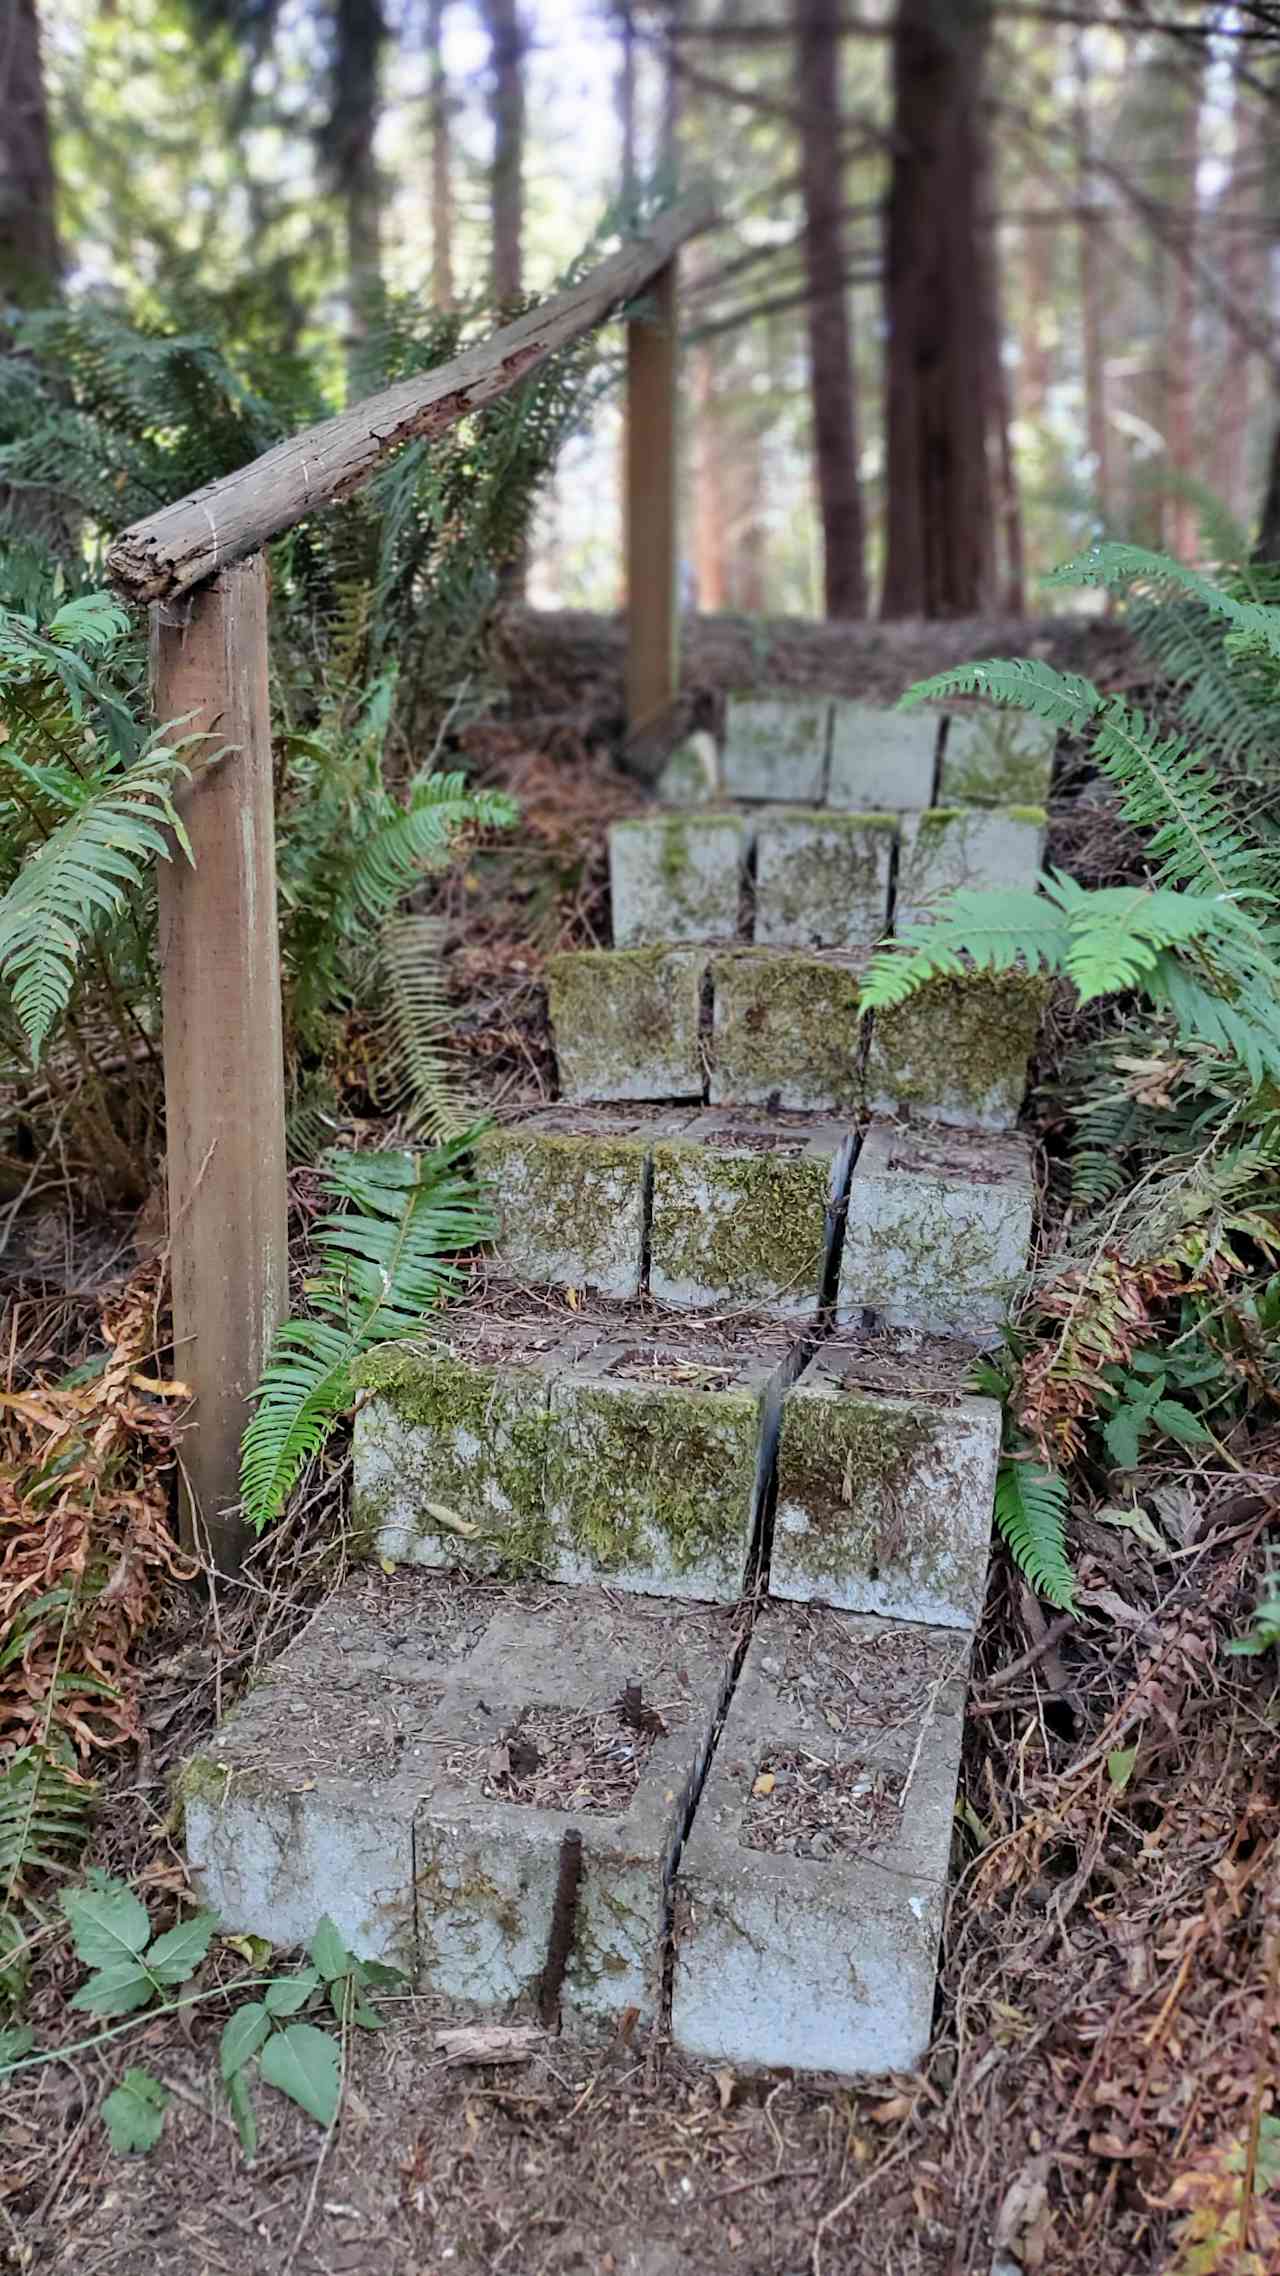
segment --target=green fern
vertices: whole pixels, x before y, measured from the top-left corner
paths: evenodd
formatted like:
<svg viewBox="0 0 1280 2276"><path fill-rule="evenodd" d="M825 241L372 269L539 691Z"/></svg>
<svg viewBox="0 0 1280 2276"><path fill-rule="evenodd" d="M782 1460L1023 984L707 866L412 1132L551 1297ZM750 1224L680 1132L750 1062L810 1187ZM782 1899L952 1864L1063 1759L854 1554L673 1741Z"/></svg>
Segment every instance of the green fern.
<svg viewBox="0 0 1280 2276"><path fill-rule="evenodd" d="M1047 586L1094 585L1110 589L1138 586L1157 595L1180 591L1280 661L1280 612L1263 602L1239 599L1222 585L1169 556L1132 544L1109 540L1095 545L1085 554L1062 565L1045 580Z"/></svg>
<svg viewBox="0 0 1280 2276"><path fill-rule="evenodd" d="M456 1017L447 992L442 956L445 927L441 919L411 912L389 920L383 927L381 945L388 1008L378 1037L379 1061L376 1076L380 1096L390 1105L409 1100L409 1128L434 1143L456 1137L478 1116L463 1094L449 1037Z"/></svg>
<svg viewBox="0 0 1280 2276"><path fill-rule="evenodd" d="M1075 1579L1066 1550L1065 1521L1069 1506L1069 1489L1063 1476L1032 1460L1008 1455L1000 1463L995 1494L995 1521L999 1531L1019 1567L1035 1588L1059 1609L1070 1612L1075 1610Z"/></svg>
<svg viewBox="0 0 1280 2276"><path fill-rule="evenodd" d="M16 2001L25 1986L26 1972L22 1954L30 1924L38 1925L43 1914L30 1885L38 1878L65 1876L77 1866L91 1831L96 1787L72 1773L70 1764L37 1743L18 1748L0 1771L0 1997Z"/></svg>
<svg viewBox="0 0 1280 2276"><path fill-rule="evenodd" d="M305 1462L317 1453L354 1396L353 1370L363 1351L409 1332L458 1285L457 1255L493 1235L492 1214L461 1165L478 1132L474 1129L421 1158L405 1153L334 1154L325 1164L325 1187L337 1207L314 1227L313 1239L326 1268L309 1289L314 1317L287 1321L273 1341L242 1448L241 1485L246 1513L259 1530L280 1512Z"/></svg>
<svg viewBox="0 0 1280 2276"><path fill-rule="evenodd" d="M991 659L954 667L912 686L900 700L899 708L906 709L924 701L937 701L953 695L978 695L995 704L1025 710L1058 727L1079 733L1088 725L1103 701L1099 691L1083 676L1061 672L1036 659L1009 660Z"/></svg>

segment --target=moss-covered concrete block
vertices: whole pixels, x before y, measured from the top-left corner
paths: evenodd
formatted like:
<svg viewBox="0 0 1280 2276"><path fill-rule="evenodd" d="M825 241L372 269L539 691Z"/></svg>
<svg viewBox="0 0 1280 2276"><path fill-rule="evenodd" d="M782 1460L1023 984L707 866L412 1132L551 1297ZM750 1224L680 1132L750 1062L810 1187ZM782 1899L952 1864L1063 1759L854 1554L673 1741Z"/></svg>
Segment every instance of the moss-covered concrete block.
<svg viewBox="0 0 1280 2276"><path fill-rule="evenodd" d="M550 1018L562 1097L568 1102L701 1099L704 1075L699 1024L705 954L694 949L650 949L571 951L549 959L547 969Z"/></svg>
<svg viewBox="0 0 1280 2276"><path fill-rule="evenodd" d="M672 2033L683 2051L718 2062L858 2074L915 2069L929 2044L958 1774L967 1643L957 1633L769 1603L756 1626L679 1867L676 1885Z"/></svg>
<svg viewBox="0 0 1280 2276"><path fill-rule="evenodd" d="M732 694L727 699L721 779L728 796L751 801L818 803L823 799L827 768L831 705L827 699L779 693L761 696Z"/></svg>
<svg viewBox="0 0 1280 2276"><path fill-rule="evenodd" d="M930 1329L981 1340L1001 1325L1027 1262L1033 1225L1034 1193L1028 1147L1018 1136L874 1125L863 1141L850 1184L837 1298L837 1321L856 1324L866 1312L888 1327Z"/></svg>
<svg viewBox="0 0 1280 2276"><path fill-rule="evenodd" d="M659 805L686 808L706 805L719 795L721 788L719 753L714 737L702 729L692 733L670 753L658 777L655 788Z"/></svg>
<svg viewBox="0 0 1280 2276"><path fill-rule="evenodd" d="M649 1155L647 1125L617 1108L566 1107L546 1109L485 1136L477 1147L477 1164L499 1220L495 1248L504 1271L520 1282L592 1288L609 1297L630 1298L639 1293L642 1281Z"/></svg>
<svg viewBox="0 0 1280 2276"><path fill-rule="evenodd" d="M582 1869L569 1930L560 2012L577 2025L610 2025L628 2008L651 2020L660 2006L665 1913L671 1858L727 1686L733 1648L732 1614L639 1598L621 1603L593 1589L541 1591L537 1602L499 1608L482 1645L443 1703L431 1771L415 1821L418 1966L423 1989L482 2009L534 2010L549 1952L565 1836L574 1831L582 1838ZM634 1684L649 1728L636 1729L624 1716L623 1694Z"/></svg>
<svg viewBox="0 0 1280 2276"><path fill-rule="evenodd" d="M817 1308L852 1152L852 1135L840 1122L717 1110L698 1116L681 1135L654 1144L649 1290L657 1301L684 1308L706 1309L721 1306L762 1310L785 1317L809 1317Z"/></svg>
<svg viewBox="0 0 1280 2276"><path fill-rule="evenodd" d="M991 1400L961 1396L955 1383L941 1395L901 1398L867 1390L858 1381L857 1354L835 1341L823 1346L785 1399L778 1452L777 1500L769 1587L773 1595L901 1620L967 1628L975 1627L984 1598L1000 1430L1000 1407Z"/></svg>
<svg viewBox="0 0 1280 2276"><path fill-rule="evenodd" d="M866 1065L866 1101L874 1113L889 1114L905 1108L925 1119L1000 1131L1015 1123L1027 1088L1028 1070L1050 984L1044 976L1015 969L999 974L978 970L932 979L897 1008L874 1013Z"/></svg>
<svg viewBox="0 0 1280 2276"><path fill-rule="evenodd" d="M635 1342L604 1346L552 1385L547 1519L555 1541L554 1577L564 1582L601 1581L633 1592L729 1602L742 1593L776 1438L782 1393L800 1361L799 1340L768 1331L745 1341L718 1336L714 1329L670 1326Z"/></svg>
<svg viewBox="0 0 1280 2276"><path fill-rule="evenodd" d="M762 816L757 824L754 931L755 944L796 948L851 949L874 942L886 929L892 855L897 833L897 818L890 814L849 814L780 807Z"/></svg>
<svg viewBox="0 0 1280 2276"><path fill-rule="evenodd" d="M713 1011L709 1097L713 1104L771 1105L798 1111L853 1111L862 1097L861 1038L858 1017L860 960L832 952L804 954L784 951L746 950L714 958L711 964Z"/></svg>
<svg viewBox="0 0 1280 2276"><path fill-rule="evenodd" d="M731 940L737 937L741 894L750 833L740 816L721 812L689 812L623 821L610 826L609 845L613 940L617 949L683 942Z"/></svg>
<svg viewBox="0 0 1280 2276"><path fill-rule="evenodd" d="M551 1562L545 1491L550 1382L575 1361L591 1339L584 1331L505 1305L473 1304L446 1316L441 1334L418 1346L386 1345L373 1352L356 1372L361 1394L353 1431L353 1522L359 1546L386 1559L474 1573L547 1571Z"/></svg>
<svg viewBox="0 0 1280 2276"><path fill-rule="evenodd" d="M947 805L1009 806L1044 806L1049 795L1057 731L1053 724L1010 709L993 707L949 714L942 762L940 797Z"/></svg>
<svg viewBox="0 0 1280 2276"><path fill-rule="evenodd" d="M940 724L937 714L921 709L903 712L859 702L837 700L833 713L828 802L833 808L895 812L929 807L934 796L935 760Z"/></svg>
<svg viewBox="0 0 1280 2276"><path fill-rule="evenodd" d="M944 807L905 817L894 907L895 928L928 916L945 895L959 888L987 889L1000 887L1034 889L1042 865L1047 820L1042 808L1021 807L981 810L957 807Z"/></svg>

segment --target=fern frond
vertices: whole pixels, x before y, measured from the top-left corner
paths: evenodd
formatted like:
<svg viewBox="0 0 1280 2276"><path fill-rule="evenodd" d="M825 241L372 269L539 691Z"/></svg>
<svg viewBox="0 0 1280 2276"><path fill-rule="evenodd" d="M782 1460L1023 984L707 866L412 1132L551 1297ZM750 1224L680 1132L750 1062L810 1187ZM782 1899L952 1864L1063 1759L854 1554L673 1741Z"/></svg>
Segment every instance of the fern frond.
<svg viewBox="0 0 1280 2276"><path fill-rule="evenodd" d="M0 1908L12 1908L24 1883L33 1875L66 1872L76 1864L90 1833L96 1788L42 1746L31 1744L17 1749L0 1772Z"/></svg>
<svg viewBox="0 0 1280 2276"><path fill-rule="evenodd" d="M1086 888L1064 873L1053 873L1044 880L1044 892L1064 911L1071 932L1062 966L1083 1004L1102 995L1140 987L1155 968L1162 950L1205 938L1222 930L1222 904L1211 897L1138 887Z"/></svg>
<svg viewBox="0 0 1280 2276"><path fill-rule="evenodd" d="M1116 697L1107 702L1099 719L1092 753L1102 771L1120 789L1125 820L1149 834L1149 848L1162 882L1231 898L1268 893L1272 889L1274 854L1268 856L1256 832L1237 819L1206 765L1181 733L1162 734L1141 712Z"/></svg>
<svg viewBox="0 0 1280 2276"><path fill-rule="evenodd" d="M170 796L175 777L189 771L175 749L156 745L132 766L94 787L75 812L32 852L0 900L0 980L9 990L35 1060L70 997L78 959L98 923L121 910L128 893L140 890L150 861L170 858L169 832L173 833L190 859L190 848Z"/></svg>
<svg viewBox="0 0 1280 2276"><path fill-rule="evenodd" d="M913 685L900 700L899 709L954 695L979 695L994 703L1025 710L1058 727L1081 733L1103 702L1098 690L1082 675L1063 673L1036 659L991 659L955 667Z"/></svg>
<svg viewBox="0 0 1280 2276"><path fill-rule="evenodd" d="M513 825L518 813L512 800L501 792L469 792L462 772L418 776L412 785L406 806L394 812L366 841L351 872L350 889L354 905L375 924L424 872L442 865L459 833L467 827L502 829Z"/></svg>
<svg viewBox="0 0 1280 2276"><path fill-rule="evenodd" d="M1255 601L1242 601L1205 576L1173 558L1150 549L1120 541L1104 541L1058 568L1045 581L1048 586L1091 585L1113 588L1136 584L1158 593L1179 589L1280 660L1280 610Z"/></svg>
<svg viewBox="0 0 1280 2276"><path fill-rule="evenodd" d="M384 1095L393 1100L408 1098L412 1103L411 1127L434 1142L456 1136L478 1117L461 1090L456 1054L450 1051L449 1036L456 1017L448 997L441 951L445 927L439 918L413 913L390 919L382 930L381 951L388 1006L378 1041L380 1063L374 1075Z"/></svg>
<svg viewBox="0 0 1280 2276"><path fill-rule="evenodd" d="M327 1269L310 1293L317 1317L287 1321L274 1338L241 1449L241 1491L247 1514L259 1530L280 1512L305 1462L317 1453L354 1396L352 1374L356 1361L372 1345L408 1332L457 1285L457 1255L493 1234L492 1213L460 1165L478 1132L472 1130L421 1158L405 1153L332 1154L324 1163L325 1187L338 1207L315 1226L313 1236Z"/></svg>
<svg viewBox="0 0 1280 2276"><path fill-rule="evenodd" d="M961 888L949 895L932 916L904 926L901 937L878 950L869 961L860 985L861 1010L893 1009L930 979L964 972L974 965L999 973L1023 963L1033 971L1062 971L1070 945L1070 926L1059 906L1030 888Z"/></svg>
<svg viewBox="0 0 1280 2276"><path fill-rule="evenodd" d="M1036 1461L1006 1456L1000 1463L995 1492L995 1519L997 1528L1022 1572L1049 1602L1068 1613L1075 1610L1075 1578L1066 1549L1065 1521L1069 1506L1069 1491L1065 1478Z"/></svg>

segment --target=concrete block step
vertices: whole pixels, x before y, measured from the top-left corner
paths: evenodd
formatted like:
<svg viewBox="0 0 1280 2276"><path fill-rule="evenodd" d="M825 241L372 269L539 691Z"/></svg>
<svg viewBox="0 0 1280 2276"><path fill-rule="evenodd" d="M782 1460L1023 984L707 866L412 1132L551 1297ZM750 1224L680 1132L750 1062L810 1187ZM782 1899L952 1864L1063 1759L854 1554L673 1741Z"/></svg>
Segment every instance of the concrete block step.
<svg viewBox="0 0 1280 2276"><path fill-rule="evenodd" d="M893 855L898 835L898 816L887 812L835 812L796 806L770 807L755 818L753 830L754 857L753 938L756 945L804 949L856 949L873 943L886 931Z"/></svg>
<svg viewBox="0 0 1280 2276"><path fill-rule="evenodd" d="M617 950L653 948L675 944L743 941L775 946L844 949L869 946L886 932L893 855L900 817L888 812L831 812L818 807L769 806L754 812L659 813L611 825L609 840L613 940Z"/></svg>
<svg viewBox="0 0 1280 2276"><path fill-rule="evenodd" d="M950 806L1044 806L1049 798L1057 729L1046 721L1008 708L973 704L949 712L943 748L939 792L940 803Z"/></svg>
<svg viewBox="0 0 1280 2276"><path fill-rule="evenodd" d="M536 2013L547 1995L571 2023L610 2026L629 2008L647 2020L659 2013L670 1869L732 1674L736 1614L580 1589L504 1588L432 1575L367 1571L345 1587L230 1714L209 1746L181 1774L187 1850L195 1886L226 1927L285 1945L306 1941L327 1912L355 1951L402 1966L425 1991L481 2009ZM547 1985L548 1960L562 1942L563 1986Z"/></svg>
<svg viewBox="0 0 1280 2276"><path fill-rule="evenodd" d="M573 951L551 957L547 964L548 1003L562 1100L571 1104L593 1101L621 1103L661 1099L701 1101L706 1079L701 1009L709 952L704 948L654 948Z"/></svg>
<svg viewBox="0 0 1280 2276"><path fill-rule="evenodd" d="M690 1111L628 1113L618 1106L563 1106L547 1108L487 1134L477 1145L476 1159L498 1215L497 1253L505 1270L515 1279L533 1284L587 1288L618 1300L636 1297L644 1285L651 1154L656 1137L684 1129L694 1117Z"/></svg>
<svg viewBox="0 0 1280 2276"><path fill-rule="evenodd" d="M972 1350L939 1338L888 1337L847 1330L824 1340L787 1394L782 1411L768 1587L772 1596L929 1625L973 1630L980 1614L985 1592L1001 1419L996 1401L971 1395Z"/></svg>
<svg viewBox="0 0 1280 2276"><path fill-rule="evenodd" d="M690 941L733 940L738 937L751 831L743 818L727 810L653 815L612 824L609 837L613 938L617 948Z"/></svg>
<svg viewBox="0 0 1280 2276"><path fill-rule="evenodd" d="M855 1326L867 1313L880 1325L983 1340L999 1327L1028 1258L1034 1218L1034 1190L1029 1147L1018 1134L965 1131L941 1125L872 1123L863 1137L850 1183L837 1288L837 1322Z"/></svg>
<svg viewBox="0 0 1280 2276"><path fill-rule="evenodd" d="M626 1591L705 1601L734 1602L747 1582L773 1465L783 1393L803 1362L804 1345L769 1320L738 1321L731 1327L633 1305L580 1304L576 1313L536 1310L526 1293L491 1279L416 1344L388 1347L365 1362L354 1439L354 1522L360 1546L390 1560L581 1582L601 1581Z"/></svg>
<svg viewBox="0 0 1280 2276"><path fill-rule="evenodd" d="M756 1625L680 1861L676 1880L672 2032L678 2047L713 2060L851 2074L914 2069L928 2047L959 1758L968 1639L951 1631L862 1619L835 1610L768 1604Z"/></svg>
<svg viewBox="0 0 1280 2276"><path fill-rule="evenodd" d="M833 709L827 800L832 807L863 811L885 809L898 812L928 808L935 800L938 766L937 756L943 723L938 713L924 708L904 712L853 701L836 700Z"/></svg>
<svg viewBox="0 0 1280 2276"><path fill-rule="evenodd" d="M943 896L959 888L1035 888L1043 860L1047 823L1043 808L1030 805L980 809L947 806L904 818L894 905L894 930L928 917Z"/></svg>
<svg viewBox="0 0 1280 2276"><path fill-rule="evenodd" d="M782 692L762 695L730 694L726 700L720 778L725 795L749 802L818 805L866 811L923 809L934 803L943 717L935 710L900 711L871 703Z"/></svg>
<svg viewBox="0 0 1280 2276"><path fill-rule="evenodd" d="M853 1113L862 1105L862 1036L858 1016L859 985L866 955L749 949L713 956L707 964L712 1010L707 1091L711 1105L771 1105L794 1111Z"/></svg>
<svg viewBox="0 0 1280 2276"><path fill-rule="evenodd" d="M1052 983L1046 976L1016 968L1000 973L970 970L929 980L900 1006L876 1012L871 1022L865 1070L866 1105L873 1114L889 1116L904 1110L924 1120L994 1131L1008 1130L1016 1121L1027 1089L1029 1066Z"/></svg>
<svg viewBox="0 0 1280 2276"><path fill-rule="evenodd" d="M824 697L781 693L761 695L730 693L726 700L720 776L724 790L731 798L817 805L825 796L830 739L831 701Z"/></svg>

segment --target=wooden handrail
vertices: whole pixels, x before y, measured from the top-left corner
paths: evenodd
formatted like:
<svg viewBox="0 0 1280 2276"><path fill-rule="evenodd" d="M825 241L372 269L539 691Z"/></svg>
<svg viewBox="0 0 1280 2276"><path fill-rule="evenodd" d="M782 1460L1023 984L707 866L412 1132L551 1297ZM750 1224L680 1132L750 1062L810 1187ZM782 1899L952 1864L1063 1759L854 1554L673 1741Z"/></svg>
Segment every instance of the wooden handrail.
<svg viewBox="0 0 1280 2276"><path fill-rule="evenodd" d="M286 1163L279 950L275 898L265 545L319 509L358 490L406 441L430 437L519 384L541 362L644 293L643 307L628 309L626 507L629 647L626 708L634 729L669 706L677 688L677 248L712 220L710 200L696 195L671 208L585 278L440 368L385 390L126 530L107 555L110 580L129 601L151 604L154 711L161 722L179 718L221 750L220 759L175 795L197 860L167 865L160 891L169 1219L176 1365L194 1392L194 1426L184 1452L183 1536L225 1574L235 1573L245 1552L245 1529L238 1503L238 1451L254 1388L287 1299Z"/></svg>
<svg viewBox="0 0 1280 2276"><path fill-rule="evenodd" d="M128 527L107 555L107 577L124 598L137 604L175 598L278 537L320 508L359 491L397 449L413 439L429 438L506 393L554 353L595 328L667 268L680 245L710 225L714 212L708 194L696 193L670 208L584 278L440 367L392 386L263 453L247 465Z"/></svg>

